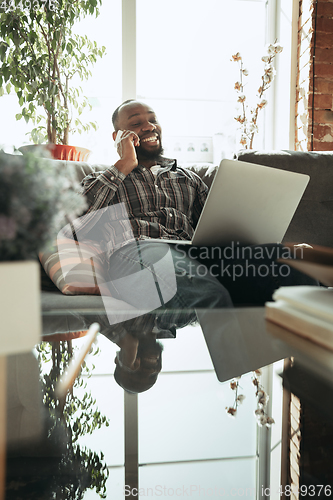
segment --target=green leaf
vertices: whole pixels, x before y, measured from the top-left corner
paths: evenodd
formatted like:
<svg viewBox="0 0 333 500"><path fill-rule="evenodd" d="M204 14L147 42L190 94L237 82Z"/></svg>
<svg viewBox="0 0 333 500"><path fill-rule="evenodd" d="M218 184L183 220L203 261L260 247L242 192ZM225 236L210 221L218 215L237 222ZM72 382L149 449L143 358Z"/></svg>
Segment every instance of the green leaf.
<svg viewBox="0 0 333 500"><path fill-rule="evenodd" d="M11 85L9 82L6 86L7 95L8 94L10 94L11 89Z"/></svg>

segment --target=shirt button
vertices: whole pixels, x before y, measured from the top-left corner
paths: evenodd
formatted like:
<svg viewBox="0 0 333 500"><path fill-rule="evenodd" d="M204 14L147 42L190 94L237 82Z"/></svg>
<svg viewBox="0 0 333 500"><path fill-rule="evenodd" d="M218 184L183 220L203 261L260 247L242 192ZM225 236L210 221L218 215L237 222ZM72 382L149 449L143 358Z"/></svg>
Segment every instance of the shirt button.
<svg viewBox="0 0 333 500"><path fill-rule="evenodd" d="M155 188L158 188L158 185L155 185Z"/></svg>
<svg viewBox="0 0 333 500"><path fill-rule="evenodd" d="M146 168L144 167L141 169L144 171L146 171Z"/></svg>
<svg viewBox="0 0 333 500"><path fill-rule="evenodd" d="M170 217L173 217L173 214L169 214Z"/></svg>
<svg viewBox="0 0 333 500"><path fill-rule="evenodd" d="M113 180L116 178L113 176L111 176L110 179Z"/></svg>

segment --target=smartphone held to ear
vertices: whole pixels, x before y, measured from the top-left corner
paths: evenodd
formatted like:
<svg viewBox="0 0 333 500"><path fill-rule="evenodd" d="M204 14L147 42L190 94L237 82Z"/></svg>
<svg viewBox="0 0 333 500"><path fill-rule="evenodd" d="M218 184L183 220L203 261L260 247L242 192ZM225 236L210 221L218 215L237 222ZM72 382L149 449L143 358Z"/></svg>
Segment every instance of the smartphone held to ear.
<svg viewBox="0 0 333 500"><path fill-rule="evenodd" d="M120 157L122 156L122 141L128 137L132 134L134 134L138 137L134 132L127 130L128 131L118 130L115 140L115 144L114 145Z"/></svg>

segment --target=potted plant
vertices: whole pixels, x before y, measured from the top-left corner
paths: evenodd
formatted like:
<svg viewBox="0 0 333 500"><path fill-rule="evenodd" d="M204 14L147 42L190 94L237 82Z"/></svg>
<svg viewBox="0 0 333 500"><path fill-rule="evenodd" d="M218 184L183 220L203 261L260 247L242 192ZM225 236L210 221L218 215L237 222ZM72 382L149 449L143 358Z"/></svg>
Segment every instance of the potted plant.
<svg viewBox="0 0 333 500"><path fill-rule="evenodd" d="M74 171L67 165L56 169L52 161L29 154L25 155L8 155L0 150L0 284L0 298L3 332L8 332L2 336L0 346L0 355L31 348L31 339L38 341L40 332L40 304L39 295L40 285L38 252L55 239L58 232L67 222L67 217L74 218L82 213L86 207L85 199L77 193L80 184L75 180ZM15 338L15 348L13 352L13 342Z"/></svg>
<svg viewBox="0 0 333 500"><path fill-rule="evenodd" d="M87 36L78 35L73 32L74 23L87 15L99 15L100 0L53 0L35 1L9 0L0 6L0 32L2 41L0 41L0 96L14 90L19 100L21 112L16 115L16 119L34 123L34 127L29 134L30 138L35 144L48 143L48 148L55 158L67 159L63 156L66 149L70 154L69 159L85 159L82 152L75 155L74 148L68 145L70 132L74 130L80 133L98 128L94 122L83 123L80 117L85 109L91 108L87 98L82 95L82 90L78 83L90 77L93 64L105 54L105 47L98 47L96 42L90 41ZM57 148L53 145L63 145Z"/></svg>

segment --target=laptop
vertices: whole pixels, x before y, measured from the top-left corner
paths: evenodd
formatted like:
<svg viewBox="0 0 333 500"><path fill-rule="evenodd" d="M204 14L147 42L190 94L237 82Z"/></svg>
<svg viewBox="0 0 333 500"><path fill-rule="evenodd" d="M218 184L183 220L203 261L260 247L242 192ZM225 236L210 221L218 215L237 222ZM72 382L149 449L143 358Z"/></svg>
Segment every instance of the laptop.
<svg viewBox="0 0 333 500"><path fill-rule="evenodd" d="M233 241L243 244L257 245L267 243L280 243L283 238L310 179L308 175L291 172L275 168L234 160L223 159L219 166L191 241L181 241L182 244L201 246L225 245ZM168 240L168 244L179 244L180 240Z"/></svg>

